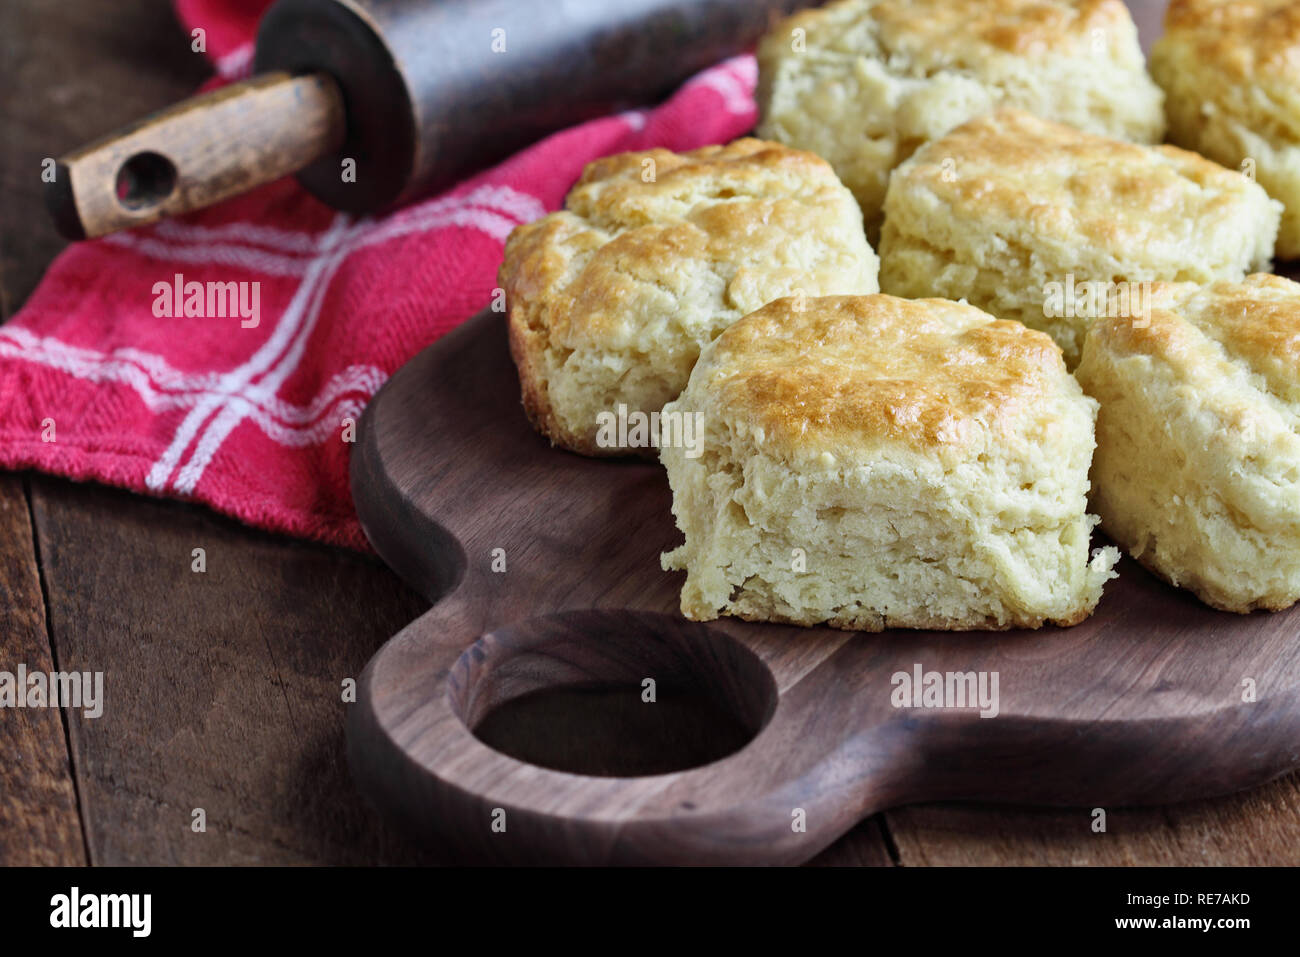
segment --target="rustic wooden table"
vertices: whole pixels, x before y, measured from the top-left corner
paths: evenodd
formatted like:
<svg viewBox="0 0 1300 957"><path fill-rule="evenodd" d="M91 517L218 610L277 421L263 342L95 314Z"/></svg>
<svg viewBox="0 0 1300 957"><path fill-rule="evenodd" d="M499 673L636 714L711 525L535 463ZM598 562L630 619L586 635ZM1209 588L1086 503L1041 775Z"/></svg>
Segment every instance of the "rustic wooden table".
<svg viewBox="0 0 1300 957"><path fill-rule="evenodd" d="M376 561L348 552L294 542L244 528L200 508L38 475L0 475L0 669L104 671L108 700L103 717L86 721L78 711L6 710L0 713L0 864L354 864L439 863L440 853L417 848L381 822L357 795L344 761L342 678L355 675L383 641L424 610L426 604ZM161 0L64 0L4 0L0 14L0 317L14 315L62 246L41 206L40 160L189 94L210 72ZM902 808L868 820L817 858L821 864L1300 864L1300 774L1231 798L1161 808L1109 809L1106 833L1093 833L1091 809L1036 809L944 804ZM1163 2L1131 2L1146 38L1157 28ZM191 548L207 551L207 575L191 574ZM195 807L206 811L206 832L190 828Z"/></svg>

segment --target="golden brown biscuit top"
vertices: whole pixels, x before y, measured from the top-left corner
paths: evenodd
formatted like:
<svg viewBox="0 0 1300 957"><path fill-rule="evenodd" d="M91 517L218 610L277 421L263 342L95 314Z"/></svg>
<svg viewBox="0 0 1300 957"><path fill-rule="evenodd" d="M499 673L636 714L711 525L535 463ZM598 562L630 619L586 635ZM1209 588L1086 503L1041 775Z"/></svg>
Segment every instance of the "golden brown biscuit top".
<svg viewBox="0 0 1300 957"><path fill-rule="evenodd" d="M680 154L662 148L614 155L592 161L566 197L565 208L595 225L623 229L667 219L685 219L703 200L754 199L814 194L819 186L840 186L830 165L813 153L754 138L742 138L725 145L715 145Z"/></svg>
<svg viewBox="0 0 1300 957"><path fill-rule="evenodd" d="M1145 258L1167 260L1205 241L1204 230L1223 224L1258 187L1243 176L1192 153L1170 146L1148 147L1094 135L1017 110L1004 109L968 122L925 146L894 173L890 189L926 190L960 220L978 220L987 228L1009 237L1027 233L1036 241L1145 252Z"/></svg>
<svg viewBox="0 0 1300 957"><path fill-rule="evenodd" d="M717 308L742 315L791 290L842 286L853 275L852 288L874 287L874 256L863 235L860 209L827 162L815 154L760 140L747 138L682 154L660 149L616 155L591 162L567 197L565 209L513 231L499 275L515 316L533 329L544 331L552 345L568 349L593 340L613 349L637 337L654 316L656 321L705 297L701 290L719 288Z"/></svg>
<svg viewBox="0 0 1300 957"><path fill-rule="evenodd" d="M884 295L785 299L773 302L729 327L700 359L689 390L707 389L705 417L716 414L753 431L761 444L775 454L791 459L829 454L837 460L892 442L923 450L945 447L955 450L1007 437L1046 396L1079 391L1066 371L1059 349L1049 337L1015 322L998 320L971 306L940 299L910 300Z"/></svg>
<svg viewBox="0 0 1300 957"><path fill-rule="evenodd" d="M1098 35L1107 37L1133 28L1131 18L1122 0L841 0L825 7L798 12L773 28L764 41L765 57L790 49L793 29L804 29L808 49L889 58L893 67L904 61L920 72L940 67L975 66L988 58L1008 54L1023 58L1041 58L1060 52L1079 54Z"/></svg>
<svg viewBox="0 0 1300 957"><path fill-rule="evenodd" d="M1300 78L1300 4L1290 0L1172 0L1166 12L1165 23L1166 36L1160 41L1185 44L1194 63L1211 65L1233 80L1244 82Z"/></svg>
<svg viewBox="0 0 1300 957"><path fill-rule="evenodd" d="M1220 281L1206 285L1191 283L1153 283L1150 288L1150 324L1130 319L1098 319L1091 334L1114 353L1156 356L1198 374L1223 361L1241 363L1270 394L1289 402L1300 402L1300 284L1276 275L1254 274L1239 282Z"/></svg>

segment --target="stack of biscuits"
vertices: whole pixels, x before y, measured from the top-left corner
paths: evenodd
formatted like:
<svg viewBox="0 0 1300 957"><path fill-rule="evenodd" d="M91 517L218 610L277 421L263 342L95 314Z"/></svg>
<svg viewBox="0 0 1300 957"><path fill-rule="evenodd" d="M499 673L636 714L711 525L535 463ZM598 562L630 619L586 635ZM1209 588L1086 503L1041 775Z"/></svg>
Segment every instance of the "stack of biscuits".
<svg viewBox="0 0 1300 957"><path fill-rule="evenodd" d="M1158 576L1224 611L1283 610L1300 599L1300 284L1267 273L1275 256L1300 256L1300 0L1173 0L1148 71L1131 17L1121 0L838 0L775 24L759 47L759 137L680 154L659 150L603 158L588 167L560 211L514 231L499 276L508 301L510 339L528 419L555 445L590 456L656 455L666 468L682 544L662 557L664 570L684 571L682 614L847 628L998 629L1078 624L1094 612L1123 549ZM650 422L649 429L609 428L614 419Z"/></svg>

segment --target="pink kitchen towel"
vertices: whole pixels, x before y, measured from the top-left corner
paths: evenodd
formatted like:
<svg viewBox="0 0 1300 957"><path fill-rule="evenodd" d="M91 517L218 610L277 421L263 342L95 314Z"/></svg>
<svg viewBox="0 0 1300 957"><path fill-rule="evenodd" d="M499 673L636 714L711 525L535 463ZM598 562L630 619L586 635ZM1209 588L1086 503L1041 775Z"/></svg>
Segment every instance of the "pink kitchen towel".
<svg viewBox="0 0 1300 957"><path fill-rule="evenodd" d="M260 528L361 549L367 548L348 489L349 428L380 384L409 358L491 301L504 242L513 228L558 208L586 162L609 153L660 146L680 150L730 140L753 126L755 63L745 55L701 73L659 107L609 116L560 132L455 187L381 218L354 218L328 209L287 179L197 214L70 247L58 257L23 309L0 329L0 468L34 469L157 495L194 500ZM269 0L176 0L186 29L201 29L221 82L247 74L256 24ZM201 317L189 283L220 283L232 296L224 318Z"/></svg>

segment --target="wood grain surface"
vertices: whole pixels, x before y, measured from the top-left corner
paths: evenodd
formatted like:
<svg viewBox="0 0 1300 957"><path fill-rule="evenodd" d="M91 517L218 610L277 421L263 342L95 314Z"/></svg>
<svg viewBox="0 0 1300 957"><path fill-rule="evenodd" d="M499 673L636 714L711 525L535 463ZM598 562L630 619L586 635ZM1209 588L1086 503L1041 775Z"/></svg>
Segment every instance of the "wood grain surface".
<svg viewBox="0 0 1300 957"><path fill-rule="evenodd" d="M360 804L342 766L343 715L333 691L339 671L360 666L392 631L425 606L381 566L338 551L297 544L245 529L188 506L32 475L0 482L9 522L35 508L44 540L5 525L1 669L17 655L30 666L62 656L107 670L110 695L129 692L110 675L137 675L145 684L129 690L131 719L74 731L78 750L70 757L58 715L36 734L0 712L0 748L25 756L0 773L0 863L83 860L86 844L94 863L160 863L170 860L373 863L435 859L410 849ZM64 0L5 0L0 9L0 316L11 317L31 293L49 262L64 246L43 208L40 161L189 95L212 71L175 22L167 0ZM1152 864L1300 863L1300 780L1294 775L1242 795L1157 808L1113 810L1106 834L1092 834L1088 809L1020 809L1004 806L929 804L892 811L865 822L814 860L825 865L1031 864L1038 863ZM205 687L224 687L227 700L188 701L171 691L179 669L191 670L219 660L252 683L245 686L213 674ZM142 627L115 604L144 615L167 669L144 669L132 643ZM215 584L179 577L194 544L208 544ZM189 843L189 812L202 801L220 823ZM353 634L334 627L347 601L360 602L369 616ZM1131 2L1148 43L1163 2ZM44 572L56 581L50 592L51 632L33 577ZM331 590L298 585L288 608L279 582L331 581ZM244 742L243 767L226 766L231 738ZM157 574L182 587L163 595L149 580ZM160 732L188 727L154 753ZM311 662L323 646L333 664L314 669ZM251 785L281 777L284 781L262 794ZM30 647L16 636L35 620ZM51 549L63 555L58 569L47 568ZM231 604L242 611L237 629L230 621ZM278 709L260 699L279 693ZM89 797L78 810L76 789Z"/></svg>
<svg viewBox="0 0 1300 957"><path fill-rule="evenodd" d="M0 862L19 865L84 863L85 857L71 765L68 758L62 712L48 708L7 710L0 717L0 847ZM20 662L31 672L48 672L55 669L47 639L45 612L26 497L18 478L0 475L0 669L14 675Z"/></svg>
<svg viewBox="0 0 1300 957"><path fill-rule="evenodd" d="M376 824L349 782L342 744L343 680L357 677L370 651L425 605L372 559L257 534L200 509L126 498L120 492L49 482L32 496L50 609L49 626L61 668L105 672L107 705L98 720L67 712L89 853L95 863L410 863L430 857ZM206 833L192 830L194 809L205 811ZM203 547L206 572L194 572L192 551Z"/></svg>

